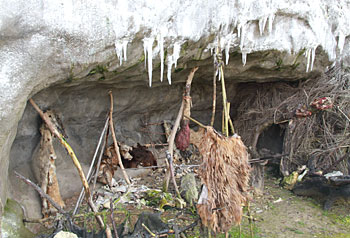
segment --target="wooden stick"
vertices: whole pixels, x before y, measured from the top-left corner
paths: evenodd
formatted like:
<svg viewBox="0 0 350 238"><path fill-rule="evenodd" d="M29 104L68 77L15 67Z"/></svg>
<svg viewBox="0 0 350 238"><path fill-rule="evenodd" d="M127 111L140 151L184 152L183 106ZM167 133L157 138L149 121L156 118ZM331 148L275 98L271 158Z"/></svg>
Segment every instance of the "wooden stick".
<svg viewBox="0 0 350 238"><path fill-rule="evenodd" d="M228 120L231 130L232 134L236 133L235 132L235 130L233 124L233 123L230 117L230 102L227 102L228 116Z"/></svg>
<svg viewBox="0 0 350 238"><path fill-rule="evenodd" d="M168 139L168 144L169 144L168 148L171 158L173 158L174 142L176 134L178 127L179 127L183 112L184 106L184 102L182 99L182 103L181 105L176 119L170 135ZM166 192L168 191L169 182L171 177L170 165L168 163L168 168L166 172L165 179L163 185L163 191Z"/></svg>
<svg viewBox="0 0 350 238"><path fill-rule="evenodd" d="M192 121L198 125L203 128L207 128L207 126L206 126L195 119L191 117L187 116L183 116L185 117Z"/></svg>
<svg viewBox="0 0 350 238"><path fill-rule="evenodd" d="M227 102L227 98L225 84L224 77L224 73L222 63L220 67L221 77L222 90L223 102L223 106L224 112L223 110L224 116L224 129L223 134L227 136L227 138L229 134L228 127L228 120L229 114L228 116Z"/></svg>
<svg viewBox="0 0 350 238"><path fill-rule="evenodd" d="M109 91L110 99L110 116L109 114L110 120L109 119L110 125L110 129L112 133L112 136L114 144L114 148L117 155L117 160L118 158L119 165L123 174L124 178L129 185L131 184L131 183L125 170L122 162L120 153L118 144L116 139L115 130L114 132L113 117L113 98L112 91Z"/></svg>
<svg viewBox="0 0 350 238"><path fill-rule="evenodd" d="M218 72L217 60L216 62L215 60L214 67L213 84L213 98L212 115L210 125L213 127L215 119L216 105L216 79L217 79L216 75ZM218 47L216 47L216 52L215 52L217 55Z"/></svg>
<svg viewBox="0 0 350 238"><path fill-rule="evenodd" d="M85 190L86 198L89 205L94 212L97 212L97 209L94 204L92 200L89 185L86 179L85 175L83 171L80 163L71 147L62 135L54 125L48 117L36 104L32 99L29 99L29 101L37 112L38 112L42 119L44 120L52 134L56 136L65 148L72 159L73 162L77 169ZM104 228L104 223L101 217L97 215L96 219L101 227L102 228Z"/></svg>
<svg viewBox="0 0 350 238"><path fill-rule="evenodd" d="M145 223L142 223L142 227L144 227L149 234L153 237L156 237L156 233L155 235L146 225L143 224Z"/></svg>
<svg viewBox="0 0 350 238"><path fill-rule="evenodd" d="M250 203L248 200L247 205L247 209L249 218L248 221L249 219L250 229L250 234L251 238L255 237L254 236L253 227L253 222L252 224L253 219L252 219L250 207Z"/></svg>
<svg viewBox="0 0 350 238"><path fill-rule="evenodd" d="M97 162L95 174L93 183L91 193L93 194L95 189L98 176L99 172L102 159L108 139L108 128L107 130L107 134L106 132L105 138L103 142L101 150L99 155L98 162Z"/></svg>
<svg viewBox="0 0 350 238"><path fill-rule="evenodd" d="M180 193L176 184L176 182L173 169L173 163L172 165L173 159L174 142L176 134L176 133L183 115L185 107L185 101L183 97L180 109L168 140L169 146L168 148L169 156L167 155L168 160L169 164L169 168L168 168L165 181L163 185L163 190L166 192L168 188L169 180L169 172L170 174L177 194L181 199L181 197ZM197 67L193 69L192 69L187 79L185 93L189 92L193 78L194 74L198 69L198 67Z"/></svg>
<svg viewBox="0 0 350 238"><path fill-rule="evenodd" d="M92 160L90 166L87 176L89 184L92 176L92 170L95 163L96 157L99 149L102 142L103 137L106 131L108 126L109 118L107 118L103 129L100 136L99 141L97 146ZM83 187L80 193L79 197L76 203L76 205L74 209L73 214L74 215L76 214L79 207L81 203L82 199L84 196L85 194L84 189Z"/></svg>
<svg viewBox="0 0 350 238"><path fill-rule="evenodd" d="M105 230L106 236L108 238L113 238L112 233L108 224L106 226L106 232Z"/></svg>
<svg viewBox="0 0 350 238"><path fill-rule="evenodd" d="M114 218L114 211L113 204L113 200L114 199L110 198L110 208L111 212L110 217L111 219L114 232L114 238L119 238L116 225Z"/></svg>
<svg viewBox="0 0 350 238"><path fill-rule="evenodd" d="M27 184L31 186L39 193L41 197L43 197L49 201L58 211L58 212L62 214L66 214L66 210L65 212L62 207L58 204L47 194L38 186L30 180L27 178L26 178L20 174L16 171L14 171L15 175L22 180Z"/></svg>

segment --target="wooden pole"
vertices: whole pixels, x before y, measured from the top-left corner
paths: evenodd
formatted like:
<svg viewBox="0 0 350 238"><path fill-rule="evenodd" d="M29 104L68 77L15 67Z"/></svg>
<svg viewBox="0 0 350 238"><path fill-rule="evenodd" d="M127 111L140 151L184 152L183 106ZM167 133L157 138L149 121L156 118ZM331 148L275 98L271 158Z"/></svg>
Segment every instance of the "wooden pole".
<svg viewBox="0 0 350 238"><path fill-rule="evenodd" d="M218 69L217 62L215 59L214 66L213 83L213 96L212 111L212 115L210 125L211 126L213 127L214 125L216 109L216 82L217 78L216 76L218 72ZM216 55L218 51L218 47L216 47L215 52L216 50L215 55Z"/></svg>
<svg viewBox="0 0 350 238"><path fill-rule="evenodd" d="M180 193L177 186L174 174L173 167L173 163L172 165L173 159L174 143L176 134L178 129L180 125L180 122L183 117L186 104L185 100L183 97L182 101L178 114L173 127L170 135L168 139L168 144L169 144L168 148L169 156L167 154L167 157L169 157L168 163L169 161L169 166L166 173L165 180L163 184L163 191L167 192L170 178L170 176L175 187L175 190L178 196L181 197ZM195 73L198 69L198 67L197 67L193 69L192 69L187 79L186 84L185 91L185 95L190 93L191 84Z"/></svg>
<svg viewBox="0 0 350 238"><path fill-rule="evenodd" d="M114 132L113 115L113 98L112 91L109 91L110 99L110 116L109 114L110 120L109 119L110 125L110 129L112 133L112 136L114 144L115 151L117 155L117 160L118 158L119 165L123 174L124 178L129 185L131 184L131 183L125 170L122 162L119 147L116 139L115 130Z"/></svg>

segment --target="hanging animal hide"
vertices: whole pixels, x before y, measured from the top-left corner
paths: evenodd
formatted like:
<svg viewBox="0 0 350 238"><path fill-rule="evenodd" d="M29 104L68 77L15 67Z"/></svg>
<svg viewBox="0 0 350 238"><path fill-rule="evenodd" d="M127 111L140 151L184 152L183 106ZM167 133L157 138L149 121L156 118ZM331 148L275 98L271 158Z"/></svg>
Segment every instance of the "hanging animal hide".
<svg viewBox="0 0 350 238"><path fill-rule="evenodd" d="M243 213L241 208L246 202L248 198L247 191L248 187L250 167L248 160L248 152L240 137L236 135L229 137L225 137L218 133L210 126L205 129L201 129L197 133L201 140L198 140L196 145L203 157L203 163L199 170L199 175L203 184L204 184L202 193L197 206L199 214L204 225L209 227L215 232L226 232L235 224L240 224Z"/></svg>
<svg viewBox="0 0 350 238"><path fill-rule="evenodd" d="M43 191L47 194L58 204L63 208L65 205L60 193L59 185L56 174L56 169L55 162L57 158L54 148L53 143L54 138L49 129L45 123L43 123L40 128L41 138L39 151L34 153L33 159L32 161L33 171L37 181ZM42 198L42 213L45 218L56 214L57 210L46 198ZM61 124L56 120L58 118L53 111L49 110L44 113L51 119L51 120L54 125L58 128L63 128Z"/></svg>

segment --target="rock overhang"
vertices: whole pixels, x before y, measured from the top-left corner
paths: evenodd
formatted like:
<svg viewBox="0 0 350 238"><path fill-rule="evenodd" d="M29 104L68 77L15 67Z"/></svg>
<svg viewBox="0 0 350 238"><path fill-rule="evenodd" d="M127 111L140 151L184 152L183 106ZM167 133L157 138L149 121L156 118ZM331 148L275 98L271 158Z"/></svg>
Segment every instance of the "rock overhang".
<svg viewBox="0 0 350 238"><path fill-rule="evenodd" d="M212 64L211 51L220 44L224 60L228 59L227 77L237 81L269 81L285 79L293 80L310 77L320 72L333 61L349 57L350 16L346 13L350 10L350 1L330 1L326 0L313 2L283 0L285 1L208 1L204 5L202 1L135 1L52 1L43 3L34 1L1 1L0 20L0 87L3 93L0 97L1 148L1 174L7 178L9 152L16 133L17 124L22 115L28 98L51 85L64 82L78 85L87 82L123 83L130 86L153 83L153 88L165 84L169 77L176 83L186 74L188 69L194 66L203 65L202 69L198 72L199 77L209 80L212 76ZM0 186L1 200L3 204L6 197L6 183L2 182ZM164 82L160 84L160 74L162 67Z"/></svg>

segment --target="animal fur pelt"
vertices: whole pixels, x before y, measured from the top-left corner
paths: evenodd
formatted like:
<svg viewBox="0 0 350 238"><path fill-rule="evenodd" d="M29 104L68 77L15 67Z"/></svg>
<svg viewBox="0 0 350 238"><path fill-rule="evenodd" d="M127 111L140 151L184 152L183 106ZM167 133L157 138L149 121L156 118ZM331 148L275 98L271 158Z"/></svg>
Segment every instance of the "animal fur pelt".
<svg viewBox="0 0 350 238"><path fill-rule="evenodd" d="M206 129L200 129L197 133L200 139L196 145L203 157L203 163L199 170L199 175L204 186L201 196L197 206L199 214L204 225L209 227L215 232L227 232L233 224L240 224L242 216L242 207L248 199L247 194L250 168L248 160L248 152L240 137L237 135L230 137L225 137L218 133L211 127L206 127Z"/></svg>
<svg viewBox="0 0 350 238"><path fill-rule="evenodd" d="M56 174L56 169L55 162L57 158L54 148L53 143L54 138L49 129L45 123L43 123L40 128L41 138L39 151L34 153L33 159L32 161L33 171L37 181L43 191L47 194L58 204L62 207L66 206L61 196L58 182ZM46 198L42 198L42 213L45 219L51 215L55 215L57 211L52 205ZM56 119L57 117L53 111L49 110L45 112L57 128L61 128L60 123Z"/></svg>

